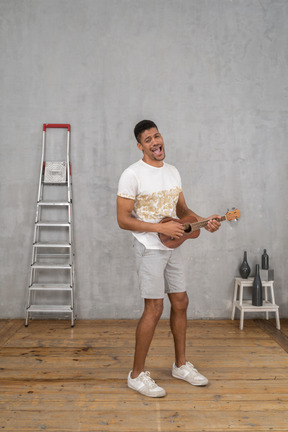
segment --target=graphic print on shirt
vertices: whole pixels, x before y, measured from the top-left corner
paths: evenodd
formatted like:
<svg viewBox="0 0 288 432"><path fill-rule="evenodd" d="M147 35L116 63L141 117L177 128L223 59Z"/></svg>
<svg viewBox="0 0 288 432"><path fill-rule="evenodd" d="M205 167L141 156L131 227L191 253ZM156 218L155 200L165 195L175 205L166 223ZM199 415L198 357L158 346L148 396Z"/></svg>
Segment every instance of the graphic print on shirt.
<svg viewBox="0 0 288 432"><path fill-rule="evenodd" d="M142 159L129 166L122 174L119 180L117 196L124 198L134 200L134 207L132 212L132 216L145 222L158 223L165 217L176 217L176 208L180 193L182 193L181 178L176 167L166 163L161 168L148 165ZM156 249L165 250L169 249L160 240L157 232L152 232L132 231L133 236L148 249Z"/></svg>
<svg viewBox="0 0 288 432"><path fill-rule="evenodd" d="M158 191L151 194L140 194L136 196L135 201L134 209L135 213L140 220L147 221L159 221L166 217L176 217L176 205L178 201L179 194L182 190L178 187L174 187L169 190Z"/></svg>

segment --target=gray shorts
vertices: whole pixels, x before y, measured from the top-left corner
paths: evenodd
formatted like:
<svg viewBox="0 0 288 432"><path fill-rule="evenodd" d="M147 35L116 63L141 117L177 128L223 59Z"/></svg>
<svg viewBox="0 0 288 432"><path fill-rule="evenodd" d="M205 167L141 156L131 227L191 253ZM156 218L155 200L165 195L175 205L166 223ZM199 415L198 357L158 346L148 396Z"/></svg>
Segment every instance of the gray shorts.
<svg viewBox="0 0 288 432"><path fill-rule="evenodd" d="M164 298L164 293L171 293L186 292L185 285L184 268L180 248L178 248L171 250L164 250L146 249L146 247L136 239L134 239L134 247L136 258L136 264L139 281L139 285L141 297L149 299L157 299Z"/></svg>

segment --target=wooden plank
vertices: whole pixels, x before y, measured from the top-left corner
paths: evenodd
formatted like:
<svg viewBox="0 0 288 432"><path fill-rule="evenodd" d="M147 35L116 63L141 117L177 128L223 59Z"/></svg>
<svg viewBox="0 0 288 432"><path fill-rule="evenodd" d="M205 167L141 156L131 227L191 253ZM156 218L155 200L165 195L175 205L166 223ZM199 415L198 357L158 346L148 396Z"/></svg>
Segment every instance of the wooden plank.
<svg viewBox="0 0 288 432"><path fill-rule="evenodd" d="M125 389L125 400L129 395L131 399L141 396L127 388L126 380L113 378L115 379L107 380L107 386L103 386L103 380L67 380L63 381L57 380L13 380L15 379L1 381L1 385L0 400L3 402L8 397L16 398L19 396L25 396L30 399L35 399L39 396L44 400L49 400L78 397L89 399L96 395L110 395L119 399L119 393ZM273 399L275 394L281 397L286 397L288 393L288 378L284 379L262 380L228 380L224 382L220 380L215 380L204 387L195 387L175 379L165 380L165 385L170 387L169 397L177 399L180 395L185 398L187 397L187 392L201 400L219 399L224 400L241 400L245 401L250 400L254 397L258 400L259 398L264 400ZM144 398L147 402L151 399Z"/></svg>
<svg viewBox="0 0 288 432"><path fill-rule="evenodd" d="M265 331L268 335L272 337L274 341L276 341L288 354L288 336L280 330L277 330L276 328L270 321L257 319L255 321L263 331Z"/></svg>
<svg viewBox="0 0 288 432"><path fill-rule="evenodd" d="M112 370L107 371L104 366L103 368L88 369L84 370L82 369L75 371L75 368L68 368L67 370L56 373L52 370L41 370L27 371L15 370L14 374L15 380L52 380L69 380L73 379L76 381L84 379L88 381L93 378L100 380L104 383L107 381L112 380L120 376L125 382L130 368ZM258 367L254 368L246 372L246 370L235 367L227 369L227 368L218 369L218 371L201 368L201 372L206 376L207 376L210 382L217 380L225 380L236 379L240 381L242 380L244 375L247 380L260 379L270 380L277 379L285 379L287 376L287 368L280 368L276 371L266 371L266 368L263 369L261 375ZM155 368L149 368L152 376L160 386L166 378L167 372L163 373L162 370L158 370ZM6 371L1 378L1 380L10 380L13 376L13 371Z"/></svg>
<svg viewBox="0 0 288 432"><path fill-rule="evenodd" d="M256 355L268 355L266 354L285 356L282 350L274 341L270 340L268 344L256 343L255 342L249 346L245 345L229 344L225 345L225 349L229 354L238 358ZM41 357L63 357L63 348L59 347L51 347L50 345L47 347L7 347L2 348L0 356L18 357L21 356L26 358ZM67 347L65 350L65 356L70 358L71 357L88 358L91 356L99 356L103 355L112 357L119 352L120 349L123 349L122 345L115 344L112 348L113 341L110 346L88 347ZM196 347L188 344L187 354L189 355L200 358L212 355L223 357L223 346L216 346L211 344L212 340L208 340L204 346ZM171 345L167 347L160 347L155 344L150 348L150 355L169 356L173 355L173 346ZM131 347L126 347L125 355L129 356L134 354L134 345Z"/></svg>
<svg viewBox="0 0 288 432"><path fill-rule="evenodd" d="M2 350L0 358L1 374L2 379L10 378L17 373L23 379L39 376L40 379L56 379L62 377L66 379L73 377L80 379L89 379L95 373L98 379L99 374L110 379L114 375L121 376L126 375L128 371L128 367L132 364L132 351L129 355L116 353L112 354L101 354L96 351L94 355L82 355L75 353L62 355L58 351L57 355L45 355L45 349L43 348L28 357L24 355L17 356L5 355L5 350ZM244 370L248 377L252 379L282 377L287 373L288 363L288 357L277 350L269 354L260 354L256 352L247 355L247 353L230 353L226 349L224 357L222 353L216 353L212 356L200 355L194 353L193 360L196 367L200 369L202 373L207 374L212 378L217 379L224 374L226 377L232 374L236 377L240 377ZM152 352L147 359L147 366L153 370L159 368L159 354L155 355ZM171 351L171 357L161 361L161 370L170 371L173 359ZM23 362L24 358L30 359L26 363L24 371L23 368ZM273 368L270 367L273 360Z"/></svg>
<svg viewBox="0 0 288 432"><path fill-rule="evenodd" d="M123 413L127 412L127 408L134 411L146 409L149 404L153 410L155 402L140 400L136 397L126 400L121 399L109 400L107 396L103 400L99 395L95 395L95 398L88 400L82 398L74 399L69 397L65 399L45 400L45 407L42 406L42 402L37 399L32 402L28 400L20 400L21 398L15 401L11 400L14 405L14 410L23 411L40 410L44 412L53 411L58 415L63 411L98 410L100 403L102 412L110 412L115 411ZM287 405L288 395L284 398L280 398L279 401L264 400L262 399L252 401L238 401L206 400L208 401L183 399L178 406L177 410L182 412L183 416L186 411L193 410L206 412L209 411L232 411L247 412L251 410L252 406L257 411L274 411L284 412L283 404ZM165 400L161 401L161 409L167 411L171 411L175 410L175 398L170 399L169 394L166 395ZM10 410L8 403L0 405L0 411Z"/></svg>
<svg viewBox="0 0 288 432"><path fill-rule="evenodd" d="M4 346L13 348L22 347L61 347L81 349L86 348L106 347L123 348L134 350L134 334L132 339L128 336L124 339L123 334L119 335L104 335L99 332L98 337L86 339L83 343L83 338L79 337L76 337L69 339L65 333L58 334L58 337L48 338L44 331L42 334L41 340L37 341L34 340L34 335L29 334L24 338L19 338L18 335L8 341ZM267 334L262 338L249 337L243 338L238 338L238 336L221 338L206 337L204 338L199 335L194 337L187 334L187 347L191 348L211 346L212 347L227 347L232 346L236 348L254 346L272 347L276 345ZM167 347L171 349L173 345L172 335L168 337L166 335L163 339L159 334L152 342L151 349L155 348L158 350Z"/></svg>
<svg viewBox="0 0 288 432"><path fill-rule="evenodd" d="M286 334L287 336L288 334L288 319L281 319L281 328L282 332Z"/></svg>
<svg viewBox="0 0 288 432"><path fill-rule="evenodd" d="M62 373L67 373L67 369L71 369L71 373L82 370L84 374L86 370L106 369L111 371L126 371L131 364L133 358L132 353L129 356L125 355L101 355L77 357L78 356L53 356L49 357L45 356L40 356L30 357L24 369L35 373L43 371L50 371L57 376ZM220 354L216 355L212 358L194 356L193 361L196 367L200 369L213 370L221 370L225 368L233 370L237 368L245 370L248 368L259 368L259 370L265 368L270 368L272 360L273 361L272 376L275 376L275 370L285 369L288 365L288 357L284 355L263 355L253 354L248 358L239 354L239 359L236 355L232 355L227 352L225 358ZM15 371L23 369L23 357L13 357L1 355L1 364L2 376L4 376L5 369ZM159 369L159 355L155 355L150 354L147 359L148 364L154 369ZM162 362L160 368L171 370L173 358L171 352L171 358ZM257 374L257 378L263 372L262 370Z"/></svg>
<svg viewBox="0 0 288 432"><path fill-rule="evenodd" d="M22 320L0 320L0 347L5 345L9 339L15 335L24 325L24 321Z"/></svg>
<svg viewBox="0 0 288 432"><path fill-rule="evenodd" d="M69 385L63 384L58 386L53 383L43 383L42 387L28 384L9 389L6 387L0 397L0 410L10 409L13 403L13 410L20 410L24 411L34 409L61 411L65 409L78 410L83 408L88 409L97 409L97 404L102 404L102 410L116 409L123 411L127 410L127 405L136 410L151 404L153 409L154 401L144 397L127 388L126 383L119 381L109 381L109 389L96 381L92 384ZM180 406L182 411L190 409L192 403L200 410L215 410L220 409L246 411L252 409L264 409L284 410L288 400L288 392L280 385L273 388L265 381L269 388L261 392L261 386L253 389L253 393L249 393L249 386L247 389L249 394L233 392L222 395L215 392L214 383L205 389L197 389L182 382L181 392L178 392L176 383L163 383L168 395L161 403L165 410L175 410L175 404ZM272 389L276 391L280 390L277 399L270 393Z"/></svg>

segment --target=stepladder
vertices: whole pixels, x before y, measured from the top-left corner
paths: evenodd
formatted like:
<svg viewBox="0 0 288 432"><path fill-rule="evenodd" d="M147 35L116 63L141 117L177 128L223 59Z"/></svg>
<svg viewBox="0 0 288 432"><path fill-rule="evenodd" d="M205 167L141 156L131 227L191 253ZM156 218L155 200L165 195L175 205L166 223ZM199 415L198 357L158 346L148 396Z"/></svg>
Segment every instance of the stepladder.
<svg viewBox="0 0 288 432"><path fill-rule="evenodd" d="M263 306L253 306L251 298L250 300L244 299L244 289L253 287L253 278L243 279L239 277L236 277L235 280L233 300L232 307L232 314L231 319L234 320L236 309L240 310L240 330L243 330L244 320L244 313L253 312L251 313L261 312L265 312L267 321L271 312L275 313L276 327L279 331L280 329L279 306L275 303L274 288L274 281L262 281L262 285L264 293ZM270 289L270 297L269 295L269 291Z"/></svg>
<svg viewBox="0 0 288 432"><path fill-rule="evenodd" d="M70 124L43 124L41 159L33 239L32 252L27 301L25 326L28 326L29 320L33 318L69 318L73 328L75 319L75 288L73 222L72 199L72 173L70 157L70 150L71 128Z"/></svg>

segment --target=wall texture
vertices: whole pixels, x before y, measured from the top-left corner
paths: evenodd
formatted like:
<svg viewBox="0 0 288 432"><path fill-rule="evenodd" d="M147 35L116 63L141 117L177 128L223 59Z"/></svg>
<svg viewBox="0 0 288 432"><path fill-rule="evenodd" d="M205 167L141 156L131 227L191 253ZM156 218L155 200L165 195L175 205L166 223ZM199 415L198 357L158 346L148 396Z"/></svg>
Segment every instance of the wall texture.
<svg viewBox="0 0 288 432"><path fill-rule="evenodd" d="M142 302L139 298L133 258L131 233L122 231L117 227L115 202L119 176L126 167L141 157L133 136L133 126L142 118L151 118L156 122L164 137L168 162L176 165L181 174L186 201L192 209L204 217L214 213L226 214L227 208L238 207L242 213L241 221L232 223L224 222L220 231L213 235L203 230L199 238L185 243L182 248L187 272L188 290L190 297L189 318L230 318L233 282L246 249L252 270L259 261L263 248L267 248L275 275L276 300L280 307L280 317L288 317L287 190L288 162L287 140L288 94L288 2L284 0L26 0L0 0L0 89L1 93L0 140L1 223L0 318L24 317L34 222L43 123L70 123L72 127L72 156L76 255L77 313L79 318L137 318L142 310ZM165 301L164 317L169 315L169 308Z"/></svg>

